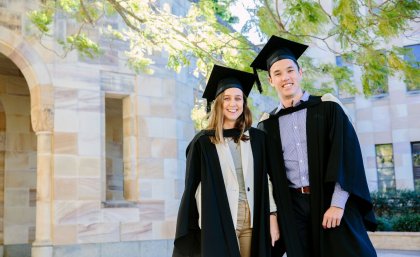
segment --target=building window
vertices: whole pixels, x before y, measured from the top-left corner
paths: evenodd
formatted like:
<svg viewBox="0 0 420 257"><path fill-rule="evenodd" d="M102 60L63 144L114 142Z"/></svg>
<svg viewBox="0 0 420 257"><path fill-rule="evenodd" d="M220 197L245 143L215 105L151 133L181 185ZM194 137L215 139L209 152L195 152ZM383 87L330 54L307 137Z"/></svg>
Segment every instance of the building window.
<svg viewBox="0 0 420 257"><path fill-rule="evenodd" d="M340 85L337 85L337 95L339 99L346 102L346 101L350 101L354 100L354 98L355 94L344 90L342 88ZM346 68L351 72L353 72L353 65L350 63L345 61L343 57L341 56L336 56L336 64L337 66L342 68Z"/></svg>
<svg viewBox="0 0 420 257"><path fill-rule="evenodd" d="M387 95L388 95L389 91L388 82L388 77L387 75L379 79L378 77L378 79L377 83L372 84L375 85L371 87L371 93L373 97L381 98ZM383 66L380 71L381 73L388 74L388 68L385 66Z"/></svg>
<svg viewBox="0 0 420 257"><path fill-rule="evenodd" d="M110 71L101 71L100 76L101 89L104 93L104 133L103 143L104 169L102 175L102 188L101 199L104 208L129 206L133 202L137 201L139 196L138 191L138 179L137 151L138 147L137 112L137 103L136 96L134 92L136 87L136 75L121 73Z"/></svg>
<svg viewBox="0 0 420 257"><path fill-rule="evenodd" d="M403 47L409 51L404 56L404 60L409 62L414 68L420 68L420 44L415 44L417 45L411 45ZM407 80L406 81L407 87L407 91L419 91L420 89L420 84L413 81Z"/></svg>
<svg viewBox="0 0 420 257"><path fill-rule="evenodd" d="M379 81L378 86L373 87L371 90L372 96L374 97L381 98L387 95L388 95L388 78L387 76L383 78ZM386 69L385 67L384 69Z"/></svg>
<svg viewBox="0 0 420 257"><path fill-rule="evenodd" d="M413 45L405 46L404 48L409 50L411 52L407 53L404 57L404 61L405 60L411 63L412 66L415 67L420 68L420 44L417 44Z"/></svg>
<svg viewBox="0 0 420 257"><path fill-rule="evenodd" d="M103 192L102 196L104 207L127 207L130 203L138 200L137 171L138 167L136 157L137 142L136 121L136 114L134 110L135 106L135 96L127 96L109 93L105 98L105 168L105 178L103 181Z"/></svg>
<svg viewBox="0 0 420 257"><path fill-rule="evenodd" d="M389 91L389 83L388 79L389 73L389 69L387 65L383 65L375 68L371 76L368 77L372 80L369 81L369 86L371 93L372 98L375 99L380 99L388 95ZM375 52L372 58L376 58L379 62L385 63L389 62L387 60L387 54L386 50L375 50Z"/></svg>
<svg viewBox="0 0 420 257"><path fill-rule="evenodd" d="M378 180L378 191L384 192L396 190L395 177L394 163L393 156L393 149L392 144L382 144L380 145L375 145L376 155L376 160Z"/></svg>
<svg viewBox="0 0 420 257"><path fill-rule="evenodd" d="M106 162L106 201L120 200L124 200L124 174L123 151L123 106L122 99L110 98L105 98L105 132L106 138L105 142Z"/></svg>
<svg viewBox="0 0 420 257"><path fill-rule="evenodd" d="M414 186L416 191L420 191L420 142L412 142L411 145L412 153L413 173Z"/></svg>

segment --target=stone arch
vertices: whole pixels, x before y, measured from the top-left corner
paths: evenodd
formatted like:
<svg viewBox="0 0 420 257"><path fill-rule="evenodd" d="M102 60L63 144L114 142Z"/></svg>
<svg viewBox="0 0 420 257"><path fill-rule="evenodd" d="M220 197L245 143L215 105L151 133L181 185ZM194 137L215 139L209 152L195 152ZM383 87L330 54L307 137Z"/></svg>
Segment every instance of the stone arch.
<svg viewBox="0 0 420 257"><path fill-rule="evenodd" d="M35 132L48 131L52 131L53 127L54 104L53 99L53 88L50 75L42 59L34 48L20 36L14 32L4 27L0 27L0 52L10 59L21 71L25 78L30 91L31 107L31 120L33 128Z"/></svg>
<svg viewBox="0 0 420 257"><path fill-rule="evenodd" d="M0 27L0 52L12 61L19 69L23 75L29 88L31 121L32 127L36 134L37 138L36 199L36 227L35 240L32 245L32 257L52 257L52 241L51 224L52 210L51 206L52 202L52 175L53 171L52 156L52 143L54 108L54 97L53 86L49 72L43 60L34 47L33 47L20 35L4 27Z"/></svg>

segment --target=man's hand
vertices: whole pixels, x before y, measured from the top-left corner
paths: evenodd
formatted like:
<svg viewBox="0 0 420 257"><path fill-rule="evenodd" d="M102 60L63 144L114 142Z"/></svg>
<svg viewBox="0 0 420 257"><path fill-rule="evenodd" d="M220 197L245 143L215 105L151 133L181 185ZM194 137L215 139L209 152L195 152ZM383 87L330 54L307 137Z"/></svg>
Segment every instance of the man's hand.
<svg viewBox="0 0 420 257"><path fill-rule="evenodd" d="M279 241L280 235L279 228L277 220L277 216L275 215L270 215L270 232L272 244L273 248L275 243L278 239Z"/></svg>
<svg viewBox="0 0 420 257"><path fill-rule="evenodd" d="M331 206L325 213L323 217L322 225L324 229L330 228L334 228L339 226L343 215L344 213L344 209L338 208L340 207Z"/></svg>

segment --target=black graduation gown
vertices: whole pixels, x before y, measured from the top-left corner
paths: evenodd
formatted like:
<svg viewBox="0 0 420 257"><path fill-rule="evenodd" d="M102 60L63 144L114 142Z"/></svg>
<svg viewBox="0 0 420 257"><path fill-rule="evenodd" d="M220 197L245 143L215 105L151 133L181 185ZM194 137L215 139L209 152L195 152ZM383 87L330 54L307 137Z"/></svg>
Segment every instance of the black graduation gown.
<svg viewBox="0 0 420 257"><path fill-rule="evenodd" d="M240 257L239 248L229 206L219 159L215 145L211 143L208 131L202 131L196 135L187 148L187 161L185 185L185 189L179 208L174 246L173 257L190 257L194 256L209 257ZM251 257L268 257L270 252L269 229L269 213L267 175L265 167L265 134L259 130L250 127L249 133L254 161L254 212L251 249ZM198 222L198 214L195 196L198 185L201 181L202 206L201 215L201 231Z"/></svg>
<svg viewBox="0 0 420 257"><path fill-rule="evenodd" d="M312 257L369 257L377 255L368 237L366 230L374 231L376 227L376 221L372 209L372 204L367 184L360 147L355 130L341 107L335 102L322 102L320 97L310 96L309 100L300 105L282 110L276 114L272 113L269 118L261 122L258 127L267 133L267 144L269 156L269 165L268 169L273 185L273 193L279 212L278 219L281 232L281 244L275 247L273 256L280 257L285 249L280 246L285 246L288 257L303 257L302 249L297 239L290 195L282 151L282 147L279 129L279 116L307 107L307 115L306 124L308 159L309 178L311 190L311 225ZM350 194L340 226L332 229L322 229L322 223L323 215L330 205L336 181L346 191Z"/></svg>

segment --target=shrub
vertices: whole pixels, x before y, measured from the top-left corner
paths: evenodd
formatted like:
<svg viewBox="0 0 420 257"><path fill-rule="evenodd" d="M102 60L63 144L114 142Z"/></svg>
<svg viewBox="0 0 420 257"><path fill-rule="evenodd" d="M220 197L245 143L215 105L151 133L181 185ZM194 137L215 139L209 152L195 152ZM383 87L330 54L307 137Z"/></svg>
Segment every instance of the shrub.
<svg viewBox="0 0 420 257"><path fill-rule="evenodd" d="M371 193L372 200L378 224L377 231L420 231L420 191L396 190L388 192L377 192Z"/></svg>
<svg viewBox="0 0 420 257"><path fill-rule="evenodd" d="M396 191L384 192L375 192L371 194L372 199L374 207L375 214L380 217L392 217L407 214L413 214L420 213L420 194L418 191L400 190L394 190Z"/></svg>
<svg viewBox="0 0 420 257"><path fill-rule="evenodd" d="M387 218L383 217L377 217L378 226L377 227L377 231L391 231L393 230L393 226L392 219Z"/></svg>
<svg viewBox="0 0 420 257"><path fill-rule="evenodd" d="M420 230L420 214L408 214L410 215L405 215L397 217L393 220L393 224L392 227L394 231L400 231L419 232Z"/></svg>

